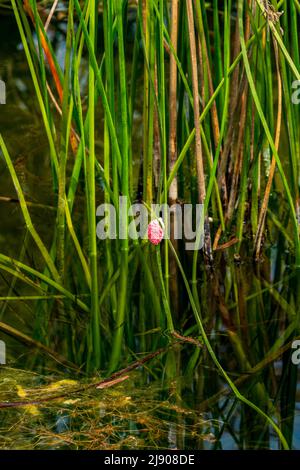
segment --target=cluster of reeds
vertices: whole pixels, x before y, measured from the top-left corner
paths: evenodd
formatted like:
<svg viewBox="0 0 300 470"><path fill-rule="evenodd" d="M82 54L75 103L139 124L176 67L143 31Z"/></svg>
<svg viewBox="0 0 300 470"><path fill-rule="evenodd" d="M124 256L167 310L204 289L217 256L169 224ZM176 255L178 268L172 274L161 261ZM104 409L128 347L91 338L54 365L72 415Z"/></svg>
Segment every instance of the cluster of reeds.
<svg viewBox="0 0 300 470"><path fill-rule="evenodd" d="M35 292L24 300L34 302L35 323L32 337L22 335L24 340L55 355L52 345L56 344L61 355L90 371L105 367L112 371L118 367L125 351L144 351L156 348L181 329L189 342L192 334L200 337L215 365L237 398L256 411L273 426L286 448L288 443L272 418L275 414L264 385L257 383L254 396L262 406L258 406L244 397L220 364L205 331L213 322L206 307L209 289L201 289L203 279L209 279L211 269L227 258L239 261L250 256L258 263L266 247L278 242L292 253L292 262L297 268L300 262L299 217L299 109L293 102L300 76L298 27L300 8L299 1L231 0L205 2L201 0L140 0L133 2L122 0L69 0L67 8L64 66L60 66L47 32L55 19L56 0L47 16L36 0L10 0L28 64L49 148L49 163L57 205L57 214L50 247L45 245L32 221L28 204L13 164L13 144L6 146L5 135L0 135L1 150L15 187L27 230L36 244L40 269L0 253L0 269L30 286ZM96 240L96 205L103 201L110 203L119 211L119 195L127 196L128 201L142 200L147 208L153 203L202 203L205 209L204 250L187 253L179 240L164 240L158 248L137 240ZM244 333L241 317L232 318L220 298L224 295L214 286L214 293L233 348L243 371L253 370L246 354L252 339ZM85 200L80 226L73 224L79 190ZM286 341L299 332L299 314L293 310ZM203 358L198 347L188 367L192 370ZM1 322L1 329L22 339L21 333ZM231 278L229 290L237 295L235 279ZM63 332L63 340L52 340L59 333ZM62 324L57 325L56 318L64 318ZM276 352L284 345L279 341ZM87 87L83 79L88 74Z"/></svg>

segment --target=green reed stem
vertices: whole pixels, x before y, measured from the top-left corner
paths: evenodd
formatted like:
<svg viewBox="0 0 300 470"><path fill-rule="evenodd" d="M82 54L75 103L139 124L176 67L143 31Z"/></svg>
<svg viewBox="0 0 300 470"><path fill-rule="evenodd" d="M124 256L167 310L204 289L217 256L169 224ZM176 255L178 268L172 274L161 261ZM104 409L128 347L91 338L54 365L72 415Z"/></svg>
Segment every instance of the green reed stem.
<svg viewBox="0 0 300 470"><path fill-rule="evenodd" d="M122 175L121 179L122 195L127 198L127 204L123 207L119 208L121 214L124 233L124 239L120 241L121 247L121 266L120 281L119 300L116 325L112 348L112 352L110 362L110 369L114 370L117 366L120 360L123 338L124 324L127 305L127 292L128 270L128 217L127 213L128 209L129 188L128 179L129 175L128 168L129 149L128 130L128 117L127 94L126 76L125 53L124 41L123 20L123 1L117 1L115 4L117 19L119 68L121 117L122 131Z"/></svg>
<svg viewBox="0 0 300 470"><path fill-rule="evenodd" d="M100 322L98 283L98 270L97 247L96 220L96 204L95 181L95 163L96 159L95 152L95 77L94 68L90 60L89 65L89 130L88 135L89 155L87 161L87 179L88 201L88 221L89 243L89 254L91 278L91 313L92 321L91 325L92 333L92 367L99 368L101 360L100 353ZM93 53L94 53L96 44L96 4L95 0L91 0L90 5L89 32L89 36Z"/></svg>

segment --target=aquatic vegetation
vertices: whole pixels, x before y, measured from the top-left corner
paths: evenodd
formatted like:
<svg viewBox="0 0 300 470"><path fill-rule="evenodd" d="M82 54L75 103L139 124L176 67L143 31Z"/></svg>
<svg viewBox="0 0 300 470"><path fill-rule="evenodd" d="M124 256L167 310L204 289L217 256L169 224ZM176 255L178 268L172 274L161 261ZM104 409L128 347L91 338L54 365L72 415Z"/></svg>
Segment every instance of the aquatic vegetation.
<svg viewBox="0 0 300 470"><path fill-rule="evenodd" d="M179 402L172 395L168 400L163 397L164 390L156 382L146 388L140 382L139 374L132 377L130 383L125 386L120 385L113 389L104 391L91 390L72 395L73 384L64 380L54 381L55 377L38 376L18 370L11 369L6 372L5 377L1 374L1 386L0 401L3 396L13 398L18 394L17 389L26 390L26 394L35 399L58 390L66 395L59 400L45 403L38 409L34 406L16 409L14 411L2 410L0 421L0 449L80 449L96 450L137 449L147 448L152 449L174 448L181 443L191 448L200 442L210 448L214 442L213 434L219 427L219 422L212 420L208 420L205 416ZM6 428L13 423L13 433L6 434ZM135 393L137 383L139 392Z"/></svg>
<svg viewBox="0 0 300 470"><path fill-rule="evenodd" d="M234 439L240 447L269 447L275 433L279 447L290 448L294 445L295 404L297 400L297 366L291 362L292 344L300 335L299 306L300 279L299 192L300 109L299 104L300 65L298 29L300 9L298 1L227 0L220 2L161 0L98 0L59 2L10 0L0 2L0 10L16 29L18 57L22 57L23 81L14 84L22 112L21 124L28 123L29 132L20 135L11 112L12 95L8 94L1 121L0 148L5 182L0 197L5 220L12 205L21 228L13 241L2 232L0 243L0 269L6 284L1 285L0 331L15 344L21 343L40 352L27 360L20 359L20 366L47 368L55 362L75 374L94 374L101 369L108 376L137 356L177 342L182 346L162 355L159 373L167 382L181 373L195 380L199 407L224 421L224 429L239 411L243 430L255 415L258 428L248 435ZM186 250L185 230L181 238L173 236L180 219L176 210L161 224L149 209L154 202L162 207L176 203L179 210L188 204L193 215L197 204L203 207L201 222L195 229L195 250ZM149 211L148 240L126 236L136 215L127 210L138 203ZM115 228L112 218L105 217L106 232L98 238L99 204L113 205L121 225ZM109 422L104 425L119 438L104 438L106 446L145 446L138 438L134 444ZM61 446L80 446L81 427L75 440L62 414L59 426L67 432ZM87 433L82 439L82 447L96 448L103 436L99 430L99 439ZM44 437L59 447L58 438L51 433ZM1 73L1 79L9 81L8 66ZM27 396L21 383L16 393ZM125 391L126 382L115 385ZM273 364L280 360L280 373ZM81 400L70 403L81 407ZM162 236L170 230L170 239Z"/></svg>

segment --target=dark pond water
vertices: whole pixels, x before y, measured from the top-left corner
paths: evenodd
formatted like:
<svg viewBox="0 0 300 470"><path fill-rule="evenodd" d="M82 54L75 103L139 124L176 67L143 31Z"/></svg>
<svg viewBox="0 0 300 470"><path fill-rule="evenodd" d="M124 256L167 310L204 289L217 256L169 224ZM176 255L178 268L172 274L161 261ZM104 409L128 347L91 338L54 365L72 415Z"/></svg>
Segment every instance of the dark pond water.
<svg viewBox="0 0 300 470"><path fill-rule="evenodd" d="M145 448L220 449L279 448L278 437L256 413L234 400L206 352L195 351L191 345L181 346L153 361L150 366L132 373L127 381L107 390L74 391L92 379L80 378L54 361L47 360L41 368L31 367L34 350L6 335L0 329L0 340L6 341L7 365L0 366L0 402L35 400L51 396L55 393L64 394L62 398L37 405L4 409L0 407L0 449L40 449L81 448L92 449ZM291 345L281 354L281 347L293 340L293 330L287 330L294 322L299 309L297 302L297 276L291 264L291 255L286 249L285 241L279 238L266 246L265 262L254 266L245 247L242 263L236 264L230 251L218 255L214 271L201 288L207 330L213 346L222 364L244 395L256 402L262 392L265 400L260 405L279 422L293 449L300 449L300 386L298 368L291 363ZM0 129L13 159L18 176L30 205L33 220L46 243L51 241L55 214L51 186L47 144L26 61L14 21L8 16L0 18L0 76L7 84L7 104L0 107ZM4 162L0 157L0 252L18 259L22 257L33 264L38 263L27 240L23 219L16 202L14 188ZM28 289L18 282L11 284L12 278L4 272L0 272L0 320L30 335L33 318L33 310L28 302L7 302L2 297L26 295ZM236 336L244 346L244 353L239 355L234 337L227 332L231 317L238 325ZM58 55L63 57L63 23L62 32L56 31L53 39ZM101 155L101 140L97 144ZM275 352L273 360L266 360ZM249 364L257 369L249 371Z"/></svg>

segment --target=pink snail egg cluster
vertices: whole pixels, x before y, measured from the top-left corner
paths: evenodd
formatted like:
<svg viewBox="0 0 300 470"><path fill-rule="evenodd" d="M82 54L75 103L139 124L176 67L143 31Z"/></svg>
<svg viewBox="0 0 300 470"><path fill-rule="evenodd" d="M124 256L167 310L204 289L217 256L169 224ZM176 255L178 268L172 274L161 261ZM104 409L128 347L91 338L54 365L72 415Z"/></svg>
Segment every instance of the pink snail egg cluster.
<svg viewBox="0 0 300 470"><path fill-rule="evenodd" d="M164 231L159 221L158 220L154 220L149 223L147 231L148 237L149 240L152 244L157 245L161 242L164 236Z"/></svg>

